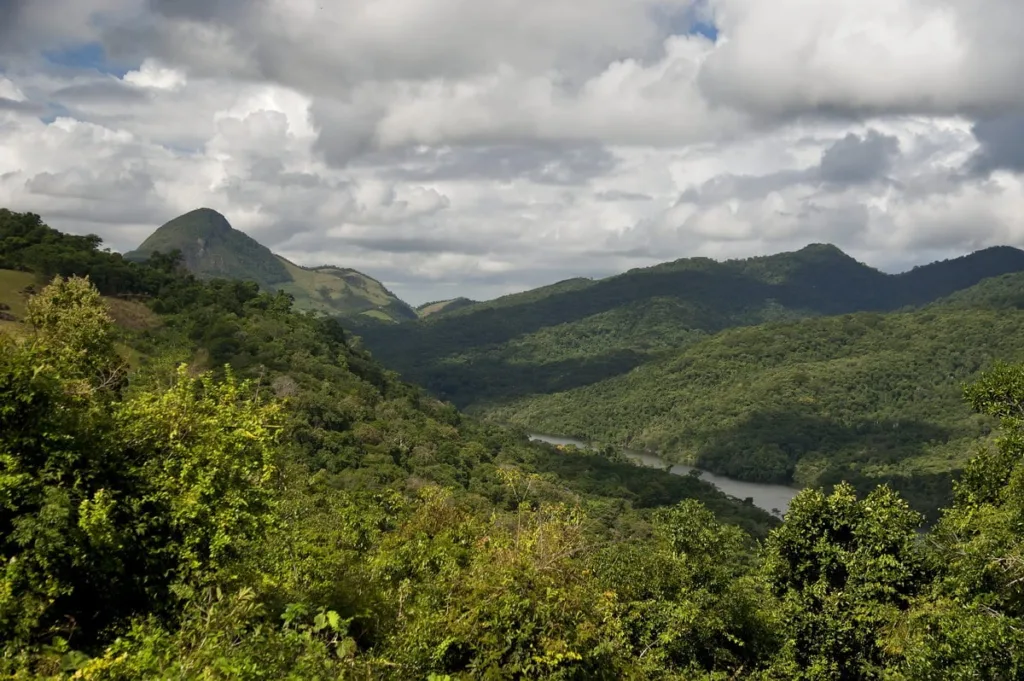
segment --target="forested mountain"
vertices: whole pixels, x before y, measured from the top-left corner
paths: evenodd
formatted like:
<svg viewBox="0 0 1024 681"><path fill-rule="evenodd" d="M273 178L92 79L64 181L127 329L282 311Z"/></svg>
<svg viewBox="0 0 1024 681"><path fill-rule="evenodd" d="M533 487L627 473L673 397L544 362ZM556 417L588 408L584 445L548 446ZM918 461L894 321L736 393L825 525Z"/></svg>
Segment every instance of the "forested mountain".
<svg viewBox="0 0 1024 681"><path fill-rule="evenodd" d="M961 468L977 442L988 436L994 422L972 414L960 399L961 387L998 358L1024 362L1024 309L976 309L937 305L925 311L901 313L863 313L731 329L626 373L594 384L555 394L524 397L489 411L491 419L637 449L653 449L662 456L743 480L819 486L847 480L864 492L885 481L901 491L914 506L934 518L939 508L948 504L953 473ZM968 290L957 301L971 298Z"/></svg>
<svg viewBox="0 0 1024 681"><path fill-rule="evenodd" d="M595 453L532 445L519 433L477 422L403 382L353 345L337 320L293 311L289 296L261 292L255 283L191 277L172 256L137 264L98 249L98 239L59 234L33 216L0 211L0 281L13 318L0 333L0 673L12 679L648 679L717 681L724 679L1017 679L1024 673L1024 443L1024 366L994 365L964 394L979 423L999 424L1002 437L967 466L950 509L921 541L919 516L884 486L859 499L850 486L799 493L782 523L692 478L629 465L611 447Z"/></svg>
<svg viewBox="0 0 1024 681"><path fill-rule="evenodd" d="M168 253L180 250L186 268L200 278L225 278L256 282L264 290L272 292L282 290L293 296L296 309L314 311L337 316L365 315L386 322L416 319L416 312L390 292L378 281L355 270L331 266L308 268L301 267L274 253L244 233L234 229L223 215L210 209L201 208L178 217L161 226L134 251L124 254L129 260L144 261L155 252Z"/></svg>
<svg viewBox="0 0 1024 681"><path fill-rule="evenodd" d="M398 328L375 324L357 329L374 355L409 379L462 407L490 406L528 395L556 393L624 374L664 352L672 352L727 328L862 311L891 311L935 301L992 276L1024 270L1024 252L1008 247L992 248L952 260L927 265L902 274L888 275L854 260L832 245L815 244L792 253L723 262L702 258L685 259L596 281L576 279L474 305Z"/></svg>

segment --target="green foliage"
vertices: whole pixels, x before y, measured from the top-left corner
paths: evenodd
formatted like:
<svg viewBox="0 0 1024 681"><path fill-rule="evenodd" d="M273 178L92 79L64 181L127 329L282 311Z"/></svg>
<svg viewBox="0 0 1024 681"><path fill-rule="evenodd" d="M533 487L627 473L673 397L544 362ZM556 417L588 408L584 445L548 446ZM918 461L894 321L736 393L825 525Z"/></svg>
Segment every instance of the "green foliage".
<svg viewBox="0 0 1024 681"><path fill-rule="evenodd" d="M1024 309L1024 273L1016 272L1013 273L990 277L975 285L957 292L939 301L934 305L949 308L972 309L982 308L987 309Z"/></svg>
<svg viewBox="0 0 1024 681"><path fill-rule="evenodd" d="M771 534L766 546L766 571L769 584L781 602L783 626L786 642L777 665L793 678L819 679L850 678L864 679L881 678L883 668L891 661L877 640L878 634L899 617L922 586L925 579L915 533L921 519L893 491L881 486L860 502L849 485L841 485L828 497L816 490L805 490L794 499L784 524Z"/></svg>
<svg viewBox="0 0 1024 681"><path fill-rule="evenodd" d="M121 396L121 384L110 379L102 360L113 356L108 318L97 294L85 280L58 279L30 302L29 320L37 324L37 335L20 344L0 335L0 554L5 568L0 584L0 629L7 640L25 643L61 631L85 630L86 641L139 608L155 610L168 601L170 587L200 584L204 574L218 570L239 542L258 535L269 520L275 405L263 405L251 397L251 389L230 379L215 384L209 374L194 380L181 371L170 389L153 393L142 388Z"/></svg>
<svg viewBox="0 0 1024 681"><path fill-rule="evenodd" d="M254 397L251 385L235 381L229 369L224 379L216 382L209 372L193 379L182 365L170 389L160 392L141 391L116 407L113 416L125 448L138 452L145 461L140 472L149 484L141 503L165 510L160 529L174 537L163 550L173 552L182 578L198 579L201 573L218 571L235 550L238 539L257 536L271 520L276 451L273 446L279 428L277 404L263 404Z"/></svg>
<svg viewBox="0 0 1024 681"><path fill-rule="evenodd" d="M66 279L59 276L39 294L29 300L24 321L33 327L37 335L37 348L50 356L51 360L66 378L87 378L111 380L117 372L119 360L113 346L114 334L112 318L98 292L87 279L74 277Z"/></svg>
<svg viewBox="0 0 1024 681"><path fill-rule="evenodd" d="M906 653L906 663L893 678L1014 679L1024 675L1024 469L1024 435L1019 407L1024 401L1021 378L1024 368L1019 365L998 365L965 391L974 408L1002 418L1002 431L993 449L987 449L969 463L956 488L956 500L929 537L927 559L937 577L892 638L892 646Z"/></svg>
<svg viewBox="0 0 1024 681"><path fill-rule="evenodd" d="M386 364L461 408L489 408L521 397L562 392L624 374L666 352L675 352L709 334L733 327L863 311L892 311L937 300L992 276L1024 270L1024 253L1013 248L993 248L950 261L936 263L899 275L886 275L856 261L832 246L816 244L792 253L722 262L697 257L632 271L602 280L575 279L428 317L416 323L397 327L369 324L359 330L370 349Z"/></svg>
<svg viewBox="0 0 1024 681"><path fill-rule="evenodd" d="M150 294L156 291L164 278L158 270L145 270L115 254L99 250L100 238L94 235L80 236L65 234L46 226L38 215L30 213L16 213L0 208L0 268L31 271L46 282L57 276L88 276L101 293L107 294L117 291L124 293Z"/></svg>
<svg viewBox="0 0 1024 681"><path fill-rule="evenodd" d="M1024 361L1017 339L1024 330L1024 312L977 310L939 310L883 315L868 313L730 330L609 381L555 395L531 398L491 411L491 418L582 438L657 451L663 456L740 479L763 482L791 482L811 486L850 481L863 493L884 482L905 494L915 507L936 520L938 508L951 502L951 476L962 466L973 443L989 434L995 422L972 413L961 397L961 385L973 378L996 357Z"/></svg>
<svg viewBox="0 0 1024 681"><path fill-rule="evenodd" d="M144 281L161 323L117 328L89 280L58 278L29 304L30 333L0 337L0 673L13 679L707 679L1017 679L1024 673L1024 367L999 364L964 392L978 425L1000 422L999 436L966 465L951 506L930 532L919 532L921 518L889 487L858 496L849 484L799 494L783 524L697 480L633 466L611 447L591 452L530 444L522 434L470 419L399 380L356 347L337 321L292 311L290 295L262 293L254 282L198 281L175 270L174 257L140 265L130 264L110 293L121 294ZM929 328L924 317L905 315L908 330L871 316L819 322L828 333L802 338L777 325L763 357L801 356L800 371L782 390L828 396L815 364L834 338L849 339L822 365L841 377L877 331L911 349ZM693 389L708 392L725 376L739 377L754 396L787 373L754 360L743 335L725 335L709 346L709 370ZM909 352L884 365L890 373L861 374L902 400L904 382L924 374ZM966 356L952 373L957 383L988 360L984 353ZM129 344L138 359L131 369L120 370L114 342ZM756 260L765 281L784 281L794 273ZM1014 319L984 318L989 335L1013 329ZM834 263L835 252L818 246L802 257ZM934 404L909 387L925 417ZM922 359L949 370L941 350ZM848 414L882 400L851 400ZM89 244L75 262L88 263L97 253ZM962 323L961 339L975 339L976 327ZM697 356L677 368L691 372Z"/></svg>

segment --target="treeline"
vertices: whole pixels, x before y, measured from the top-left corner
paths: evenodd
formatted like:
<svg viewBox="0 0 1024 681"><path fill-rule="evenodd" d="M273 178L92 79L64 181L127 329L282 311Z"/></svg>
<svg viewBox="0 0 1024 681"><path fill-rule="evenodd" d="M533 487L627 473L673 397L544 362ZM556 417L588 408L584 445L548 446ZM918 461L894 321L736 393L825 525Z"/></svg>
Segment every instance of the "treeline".
<svg viewBox="0 0 1024 681"><path fill-rule="evenodd" d="M970 405L989 419L1002 419L1002 439L967 468L952 508L922 541L919 516L888 488L858 499L850 487L800 493L782 525L754 508L728 500L700 481L627 465L614 453L557 452L502 428L476 423L397 378L351 344L338 323L290 311L290 301L235 282L200 283L169 268L148 305L161 314L131 328L116 327L99 292L86 280L57 278L30 300L20 339L0 336L0 674L13 678L141 679L472 679L921 679L1018 678L1024 670L1024 571L1019 520L1024 513L1024 368L998 367L967 393ZM10 248L5 263L21 266Z"/></svg>

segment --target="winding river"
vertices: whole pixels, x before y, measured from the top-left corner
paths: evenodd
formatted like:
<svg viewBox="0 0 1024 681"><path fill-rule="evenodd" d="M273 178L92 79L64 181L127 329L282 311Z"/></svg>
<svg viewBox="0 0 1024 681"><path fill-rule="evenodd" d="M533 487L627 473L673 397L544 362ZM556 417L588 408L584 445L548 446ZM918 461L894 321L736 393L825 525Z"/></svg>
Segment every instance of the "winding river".
<svg viewBox="0 0 1024 681"><path fill-rule="evenodd" d="M700 472L700 479L713 485L729 496L741 499L751 498L756 506L771 513L786 513L792 499L800 491L795 488L783 485L746 482L714 474L704 470L681 464L672 464L653 454L626 450L623 454L638 464L663 469L671 465L670 473L682 476L696 470ZM591 448L588 444L575 439L530 433L530 439L556 445L574 445L581 448Z"/></svg>

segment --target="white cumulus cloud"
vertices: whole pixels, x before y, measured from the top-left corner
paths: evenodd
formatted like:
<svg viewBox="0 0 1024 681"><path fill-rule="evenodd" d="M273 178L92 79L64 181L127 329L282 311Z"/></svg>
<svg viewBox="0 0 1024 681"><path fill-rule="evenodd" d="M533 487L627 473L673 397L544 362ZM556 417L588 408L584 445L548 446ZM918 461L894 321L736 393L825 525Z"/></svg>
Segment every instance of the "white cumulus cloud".
<svg viewBox="0 0 1024 681"><path fill-rule="evenodd" d="M221 210L233 224L289 258L310 265L329 263L363 269L414 302L460 295L487 297L575 276L598 276L683 256L744 257L828 240L874 265L894 270L1000 243L1024 246L1024 96L1018 82L1024 67L1024 4L1013 0L565 0L10 0L0 5L0 206L38 212L59 229L98 233L115 249L131 249L161 222L201 205Z"/></svg>

